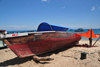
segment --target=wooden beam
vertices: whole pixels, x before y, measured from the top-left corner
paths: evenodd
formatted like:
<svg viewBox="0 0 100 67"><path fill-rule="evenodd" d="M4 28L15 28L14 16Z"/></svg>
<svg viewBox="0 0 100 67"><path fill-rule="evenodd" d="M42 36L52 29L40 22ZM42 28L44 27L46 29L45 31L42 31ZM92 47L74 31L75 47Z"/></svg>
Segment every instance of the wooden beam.
<svg viewBox="0 0 100 67"><path fill-rule="evenodd" d="M90 39L90 48L92 45L92 27L91 29L90 36L89 41Z"/></svg>
<svg viewBox="0 0 100 67"><path fill-rule="evenodd" d="M39 57L35 55L34 54L33 59L36 61L47 61L54 60L54 58L50 58L44 57Z"/></svg>
<svg viewBox="0 0 100 67"><path fill-rule="evenodd" d="M3 39L3 41L7 46L10 45L11 45L8 41L7 39Z"/></svg>
<svg viewBox="0 0 100 67"><path fill-rule="evenodd" d="M96 42L92 45L94 46L99 39L100 37L95 41Z"/></svg>

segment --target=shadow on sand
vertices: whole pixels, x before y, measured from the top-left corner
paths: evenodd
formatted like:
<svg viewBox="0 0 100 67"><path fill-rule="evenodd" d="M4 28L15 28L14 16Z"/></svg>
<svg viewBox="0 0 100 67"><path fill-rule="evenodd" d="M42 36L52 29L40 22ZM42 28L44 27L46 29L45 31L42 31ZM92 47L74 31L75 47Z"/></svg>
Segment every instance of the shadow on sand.
<svg viewBox="0 0 100 67"><path fill-rule="evenodd" d="M0 62L0 67L2 66L4 66L2 67L11 65L20 64L26 62L32 59L32 58L29 57L25 58L21 58L15 57L15 58L5 61L1 63Z"/></svg>
<svg viewBox="0 0 100 67"><path fill-rule="evenodd" d="M8 48L7 46L0 48L0 50Z"/></svg>
<svg viewBox="0 0 100 67"><path fill-rule="evenodd" d="M0 62L0 67L3 67L11 65L20 64L21 64L28 61L32 60L32 57L21 58L15 57L15 58L5 61L1 63ZM37 56L42 57L44 57L49 56L53 54L58 54L58 53L66 50L72 47L66 47L68 48L64 48L57 50L49 52L39 55ZM46 61L42 62L35 62L37 63L44 64L48 64L50 62L44 62Z"/></svg>

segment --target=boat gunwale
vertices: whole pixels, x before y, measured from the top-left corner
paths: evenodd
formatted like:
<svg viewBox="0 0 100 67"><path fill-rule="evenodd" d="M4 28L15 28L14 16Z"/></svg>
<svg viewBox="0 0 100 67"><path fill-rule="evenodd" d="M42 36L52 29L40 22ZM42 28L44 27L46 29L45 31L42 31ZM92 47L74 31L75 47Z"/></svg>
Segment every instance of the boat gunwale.
<svg viewBox="0 0 100 67"><path fill-rule="evenodd" d="M38 34L49 33L53 33L57 31L39 31L37 32L30 32L26 33L25 31L25 33L21 33L9 34L1 35L0 38L3 38L1 39L6 38L10 38L23 36L28 36L30 34ZM13 36L14 35L16 36Z"/></svg>

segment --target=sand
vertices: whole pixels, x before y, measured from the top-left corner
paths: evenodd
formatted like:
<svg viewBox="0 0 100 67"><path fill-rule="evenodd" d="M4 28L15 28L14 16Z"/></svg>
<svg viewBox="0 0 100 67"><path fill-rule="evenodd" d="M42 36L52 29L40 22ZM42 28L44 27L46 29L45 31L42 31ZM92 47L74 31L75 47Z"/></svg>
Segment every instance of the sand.
<svg viewBox="0 0 100 67"><path fill-rule="evenodd" d="M70 48L65 48L58 50L50 52L40 55L38 56L42 56L54 58L54 60L48 61L41 61L38 63L33 60L32 57L23 58L19 58L8 48L0 49L0 67L100 67L100 42L99 40L96 44L96 46L99 46L97 47L93 47L89 48L85 47L80 47L76 46L78 47L75 46ZM81 54L82 52L89 53L87 54L86 55L86 59L81 59ZM78 42L81 43L79 44L89 43L88 40L82 40Z"/></svg>

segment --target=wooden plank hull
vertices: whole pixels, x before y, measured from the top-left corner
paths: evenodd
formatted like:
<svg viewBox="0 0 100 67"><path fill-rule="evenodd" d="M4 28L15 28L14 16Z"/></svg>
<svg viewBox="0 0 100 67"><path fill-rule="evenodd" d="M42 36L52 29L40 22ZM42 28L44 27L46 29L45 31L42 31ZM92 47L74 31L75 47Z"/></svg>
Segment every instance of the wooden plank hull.
<svg viewBox="0 0 100 67"><path fill-rule="evenodd" d="M29 34L28 36L17 37L11 38L6 38L6 41L7 39L9 43L10 43L12 44L7 46L17 55L17 56L21 58L31 56L40 54L55 50L60 49L64 47L71 46L75 45L77 42L78 44L78 42L81 38L79 35L71 33L63 32L55 32L49 33L51 32L47 33L44 33L40 34L42 33L36 34L37 33L33 34Z"/></svg>

